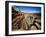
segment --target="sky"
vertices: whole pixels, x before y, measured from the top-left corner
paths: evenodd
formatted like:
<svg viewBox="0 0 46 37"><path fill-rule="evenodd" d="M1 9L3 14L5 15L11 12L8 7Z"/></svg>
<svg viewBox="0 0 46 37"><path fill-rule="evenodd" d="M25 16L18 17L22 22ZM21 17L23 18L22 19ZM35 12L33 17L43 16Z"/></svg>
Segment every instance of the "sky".
<svg viewBox="0 0 46 37"><path fill-rule="evenodd" d="M20 11L19 10L22 12L29 13L41 13L41 7L37 7L29 6L11 6L15 9L14 10Z"/></svg>

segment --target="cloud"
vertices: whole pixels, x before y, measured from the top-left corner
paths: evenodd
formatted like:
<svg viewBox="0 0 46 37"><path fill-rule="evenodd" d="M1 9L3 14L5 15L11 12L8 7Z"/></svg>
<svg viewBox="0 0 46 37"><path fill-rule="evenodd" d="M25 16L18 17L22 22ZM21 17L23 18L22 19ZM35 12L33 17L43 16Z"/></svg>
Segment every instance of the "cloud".
<svg viewBox="0 0 46 37"><path fill-rule="evenodd" d="M40 11L22 11L20 12L29 13L40 13Z"/></svg>

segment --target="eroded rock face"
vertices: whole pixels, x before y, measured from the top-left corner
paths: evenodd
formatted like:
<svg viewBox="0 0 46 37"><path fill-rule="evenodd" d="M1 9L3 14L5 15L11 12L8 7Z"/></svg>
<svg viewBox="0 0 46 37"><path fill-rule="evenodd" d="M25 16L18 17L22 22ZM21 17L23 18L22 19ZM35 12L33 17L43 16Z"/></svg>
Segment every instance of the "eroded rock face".
<svg viewBox="0 0 46 37"><path fill-rule="evenodd" d="M14 13L14 16L12 13L12 17L15 17L13 18L12 19L12 28L13 32L15 30L40 30L41 28L41 16L38 14L39 15L35 14L30 14L32 13L28 14L30 13L17 12L18 13Z"/></svg>
<svg viewBox="0 0 46 37"><path fill-rule="evenodd" d="M33 30L37 30L38 29L34 26L30 26L32 27L29 29Z"/></svg>

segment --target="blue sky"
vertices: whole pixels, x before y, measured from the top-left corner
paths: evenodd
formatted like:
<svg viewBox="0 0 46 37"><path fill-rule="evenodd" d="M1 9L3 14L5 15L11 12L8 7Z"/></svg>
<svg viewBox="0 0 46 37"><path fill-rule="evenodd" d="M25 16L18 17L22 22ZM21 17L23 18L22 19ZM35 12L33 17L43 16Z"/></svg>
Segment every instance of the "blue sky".
<svg viewBox="0 0 46 37"><path fill-rule="evenodd" d="M15 9L14 10L20 11L19 10L22 12L29 13L41 13L41 7L37 7L29 6L11 6Z"/></svg>

